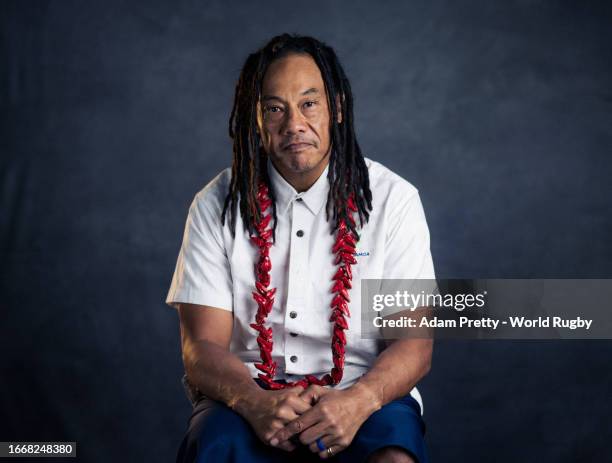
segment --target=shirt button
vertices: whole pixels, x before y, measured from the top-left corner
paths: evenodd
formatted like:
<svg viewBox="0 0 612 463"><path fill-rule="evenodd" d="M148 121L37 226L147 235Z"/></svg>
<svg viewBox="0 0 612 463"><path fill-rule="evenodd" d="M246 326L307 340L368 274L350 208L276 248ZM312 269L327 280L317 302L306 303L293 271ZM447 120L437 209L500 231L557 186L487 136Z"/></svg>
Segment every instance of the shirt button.
<svg viewBox="0 0 612 463"><path fill-rule="evenodd" d="M298 361L298 357L294 355L290 357L291 362L296 363Z"/></svg>
<svg viewBox="0 0 612 463"><path fill-rule="evenodd" d="M289 315L290 315L290 318L295 319L297 316L297 312L295 311L291 311Z"/></svg>
<svg viewBox="0 0 612 463"><path fill-rule="evenodd" d="M300 198L296 198L296 201L301 201L299 202L303 201L303 198L299 197Z"/></svg>
<svg viewBox="0 0 612 463"><path fill-rule="evenodd" d="M302 237L304 234L303 230L298 230L296 233L296 234L298 237Z"/></svg>

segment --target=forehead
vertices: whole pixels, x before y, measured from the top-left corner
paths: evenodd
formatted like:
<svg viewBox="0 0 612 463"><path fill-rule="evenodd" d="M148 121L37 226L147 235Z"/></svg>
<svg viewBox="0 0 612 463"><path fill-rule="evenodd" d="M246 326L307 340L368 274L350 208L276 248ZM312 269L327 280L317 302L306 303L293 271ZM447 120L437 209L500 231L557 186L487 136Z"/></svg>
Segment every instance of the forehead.
<svg viewBox="0 0 612 463"><path fill-rule="evenodd" d="M320 70L312 57L307 54L291 54L274 61L270 64L264 76L262 85L264 96L271 95L281 96L279 94L297 94L314 87L323 92L324 88L324 83Z"/></svg>

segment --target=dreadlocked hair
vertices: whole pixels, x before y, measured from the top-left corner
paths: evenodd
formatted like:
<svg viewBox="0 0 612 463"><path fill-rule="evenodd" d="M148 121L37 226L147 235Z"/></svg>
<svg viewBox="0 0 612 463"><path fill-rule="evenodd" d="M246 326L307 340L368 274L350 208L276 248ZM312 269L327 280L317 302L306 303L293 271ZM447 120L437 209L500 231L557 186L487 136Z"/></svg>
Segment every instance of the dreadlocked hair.
<svg viewBox="0 0 612 463"><path fill-rule="evenodd" d="M347 206L348 197L354 193L354 201L358 211L360 228L368 221L372 198L367 167L355 135L353 120L353 98L349 82L333 49L315 38L284 33L273 38L262 48L248 57L242 69L236 86L234 103L229 121L229 134L233 141L232 176L222 213L222 223L225 224L226 213L230 208L230 228L234 238L238 205L245 229L250 235L258 233L255 224L259 222L262 215L257 199L258 185L262 180L268 187L268 193L272 203L274 221L272 239L274 243L277 219L276 198L267 171L267 154L261 146L257 123L257 104L260 100L265 72L273 61L291 54L308 54L313 58L321 73L325 87L331 116L330 120L331 150L327 175L330 187L326 205L326 221L334 220L329 234L335 233L341 220L359 237L354 225L347 219L350 212ZM342 116L342 123L337 121L338 108ZM339 109L335 101L338 95L340 103Z"/></svg>

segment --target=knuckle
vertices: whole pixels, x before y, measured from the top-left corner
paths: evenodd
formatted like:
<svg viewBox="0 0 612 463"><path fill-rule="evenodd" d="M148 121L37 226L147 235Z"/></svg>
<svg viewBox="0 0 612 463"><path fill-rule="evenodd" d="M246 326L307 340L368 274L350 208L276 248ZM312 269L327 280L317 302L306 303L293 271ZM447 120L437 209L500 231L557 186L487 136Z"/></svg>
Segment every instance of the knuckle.
<svg viewBox="0 0 612 463"><path fill-rule="evenodd" d="M291 428L294 433L300 433L303 429L303 425L301 421L297 420L293 423L292 422Z"/></svg>
<svg viewBox="0 0 612 463"><path fill-rule="evenodd" d="M286 415L286 413L288 408L286 405L282 405L278 407L277 407L274 414L275 418L281 418Z"/></svg>
<svg viewBox="0 0 612 463"><path fill-rule="evenodd" d="M290 392L292 393L289 395L298 395L304 391L305 390L303 386L297 386L293 388L292 388Z"/></svg>
<svg viewBox="0 0 612 463"><path fill-rule="evenodd" d="M276 419L271 422L270 427L273 433L283 428L284 426L283 422L280 420Z"/></svg>

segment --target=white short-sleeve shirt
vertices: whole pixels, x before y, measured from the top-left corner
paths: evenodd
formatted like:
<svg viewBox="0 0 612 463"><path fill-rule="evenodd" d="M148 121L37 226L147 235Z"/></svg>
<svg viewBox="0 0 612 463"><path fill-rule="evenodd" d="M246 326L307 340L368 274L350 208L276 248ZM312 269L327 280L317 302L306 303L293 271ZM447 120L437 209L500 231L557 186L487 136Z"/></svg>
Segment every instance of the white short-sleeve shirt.
<svg viewBox="0 0 612 463"><path fill-rule="evenodd" d="M267 167L277 200L277 214L276 243L269 249L272 265L270 287L277 287L273 309L265 323L273 328L273 360L277 362L276 379L297 380L307 373L320 377L333 368L330 344L333 323L329 322L332 278L337 269L331 249L335 240L325 216L325 205L329 189L327 174L329 166L307 191L299 193L288 183L268 159ZM221 214L231 178L231 168L226 168L196 194L188 212L182 244L166 302L170 306L178 308L178 303L190 303L215 307L233 312L234 321L230 350L243 361L254 379L260 373L253 364L261 361L256 331L248 325L254 322L257 306L252 297L255 279L254 267L258 251L243 228L242 218L237 214L235 240L231 235L228 210L225 225L221 225ZM434 270L430 249L429 231L418 191L413 185L381 164L366 157L372 195L372 209L368 223L361 229L356 251L357 264L353 265L353 288L349 290L351 316L348 320L347 340L343 378L335 388L342 389L350 386L371 367L384 345L382 340L361 339L361 278L435 279ZM420 395L416 387L410 392L423 407Z"/></svg>

